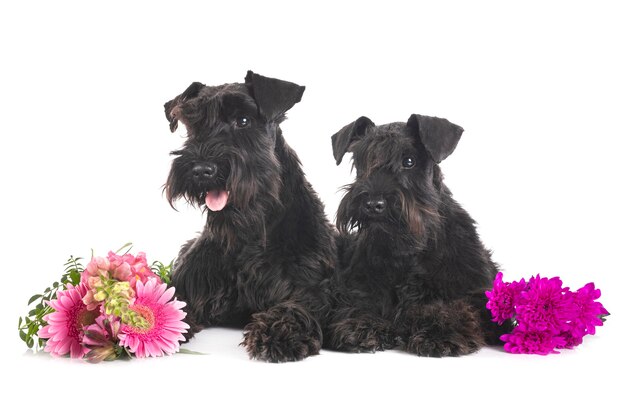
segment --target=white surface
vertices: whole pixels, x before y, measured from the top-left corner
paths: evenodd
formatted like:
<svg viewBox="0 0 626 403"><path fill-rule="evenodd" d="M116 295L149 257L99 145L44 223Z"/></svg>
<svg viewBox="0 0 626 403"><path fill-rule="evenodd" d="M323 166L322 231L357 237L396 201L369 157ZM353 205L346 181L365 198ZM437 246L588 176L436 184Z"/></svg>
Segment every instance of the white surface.
<svg viewBox="0 0 626 403"><path fill-rule="evenodd" d="M549 401L618 401L618 373L623 362L624 212L624 114L626 110L625 15L618 2L525 2L514 7L496 1L399 5L392 1L348 4L284 2L237 3L215 6L183 2L107 2L100 5L57 2L4 2L0 8L1 65L0 84L1 244L4 287L0 336L4 350L0 382L4 397L14 392L49 397L48 401L175 398L193 401L240 400L338 401L337 394L347 401L438 400L448 397L469 401ZM202 225L201 213L179 204L179 213L171 209L160 192L169 170L169 152L182 145L182 133L170 134L161 106L196 80L212 85L243 80L247 69L307 86L302 102L294 107L282 127L289 143L300 154L306 173L333 217L340 197L337 189L351 180L349 165L334 166L329 136L363 114L379 124L406 120L412 112L444 117L466 128L458 148L442 165L448 186L477 221L482 237L511 280L536 274L559 276L574 289L592 280L604 292L601 300L612 314L607 324L575 351L547 357L512 356L490 348L460 359L427 359L396 352L356 355L326 352L297 364L273 365L249 361L240 346L240 331L217 329L203 331L188 347L209 354L96 365L27 354L16 332L17 317L27 312L25 301L57 279L69 254L89 257L91 247L100 255L131 241L151 259L169 260Z"/></svg>

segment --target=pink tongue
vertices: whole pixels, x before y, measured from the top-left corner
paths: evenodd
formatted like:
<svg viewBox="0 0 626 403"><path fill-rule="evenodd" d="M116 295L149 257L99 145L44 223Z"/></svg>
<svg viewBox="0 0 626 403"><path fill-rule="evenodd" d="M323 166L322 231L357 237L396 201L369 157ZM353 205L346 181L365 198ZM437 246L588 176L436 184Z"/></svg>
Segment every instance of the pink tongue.
<svg viewBox="0 0 626 403"><path fill-rule="evenodd" d="M205 203L208 208L212 211L216 212L222 210L226 205L228 200L229 192L222 190L214 190L208 192L205 199Z"/></svg>

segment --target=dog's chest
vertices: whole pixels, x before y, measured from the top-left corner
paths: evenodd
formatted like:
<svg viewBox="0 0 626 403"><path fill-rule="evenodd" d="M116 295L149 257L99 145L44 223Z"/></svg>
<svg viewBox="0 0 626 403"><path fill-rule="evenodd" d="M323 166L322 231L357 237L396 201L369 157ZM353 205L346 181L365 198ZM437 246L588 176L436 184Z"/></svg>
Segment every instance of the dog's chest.
<svg viewBox="0 0 626 403"><path fill-rule="evenodd" d="M417 249L386 242L373 242L369 239L361 239L353 251L348 270L344 275L348 287L353 290L360 290L356 293L367 299L369 304L374 304L384 317L393 312L399 300L398 290L402 288L414 271L418 261Z"/></svg>
<svg viewBox="0 0 626 403"><path fill-rule="evenodd" d="M419 262L418 251L414 246L401 244L392 242L378 242L374 243L367 241L360 244L355 254L352 266L357 267L364 268L368 271L368 275L380 280L384 281L384 286L391 287L406 281L408 273L416 268Z"/></svg>
<svg viewBox="0 0 626 403"><path fill-rule="evenodd" d="M293 291L293 283L287 267L288 262L278 259L266 249L262 247L251 246L240 250L230 266L225 269L234 274L234 281L230 284L237 296L237 309L255 312L267 309L275 304L288 298Z"/></svg>

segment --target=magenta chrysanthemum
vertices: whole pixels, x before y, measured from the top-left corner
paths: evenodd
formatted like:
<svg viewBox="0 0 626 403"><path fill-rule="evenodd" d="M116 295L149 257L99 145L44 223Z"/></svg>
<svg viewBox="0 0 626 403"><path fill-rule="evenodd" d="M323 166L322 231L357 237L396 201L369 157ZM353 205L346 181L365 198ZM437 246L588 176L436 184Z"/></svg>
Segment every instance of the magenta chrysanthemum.
<svg viewBox="0 0 626 403"><path fill-rule="evenodd" d="M547 354L555 352L555 349L572 348L582 343L584 335L595 334L595 326L602 326L604 316L608 315L608 311L597 300L601 295L600 290L596 289L593 283L589 283L575 292L570 291L569 287L563 287L559 277L543 278L538 275L533 277L526 283L524 279L517 283L507 283L502 281L502 273L498 273L494 281L493 290L485 292L488 299L487 308L491 311L493 320L502 324L505 319L512 319L515 326L512 333L501 336L501 340L505 342L504 350L513 353L536 354Z"/></svg>
<svg viewBox="0 0 626 403"><path fill-rule="evenodd" d="M516 308L516 316L518 321L525 324L530 330L547 331L558 335L563 329L563 325L571 315L572 310L571 305L571 293L568 293L569 288L562 288L562 282L559 277L549 278L542 278L538 275L529 279L527 291L521 291L521 298Z"/></svg>
<svg viewBox="0 0 626 403"><path fill-rule="evenodd" d="M601 303L596 301L601 295L601 291L595 288L594 283L588 283L577 291L573 296L573 308L571 326L571 332L574 337L581 337L587 334L595 335L595 327L603 325L601 317L608 314L608 312Z"/></svg>
<svg viewBox="0 0 626 403"><path fill-rule="evenodd" d="M546 355L552 353L559 353L554 349L559 345L564 344L564 340L558 336L554 336L551 332L547 331L530 330L522 326L518 326L509 334L502 335L500 339L505 342L504 348L506 352L517 354L533 354Z"/></svg>
<svg viewBox="0 0 626 403"><path fill-rule="evenodd" d="M563 348L572 349L576 346L580 345L583 340L582 336L574 336L571 331L565 331L559 334L560 339L557 344L556 348L563 349Z"/></svg>
<svg viewBox="0 0 626 403"><path fill-rule="evenodd" d="M166 354L173 354L179 350L179 342L184 340L183 334L190 327L181 320L186 316L182 309L186 303L173 299L174 288L167 288L167 284L160 284L152 278L145 283L137 280L136 287L136 298L133 304L129 308L144 318L146 322L145 328L128 324L123 324L119 333L120 345L126 347L139 358L150 356L157 357Z"/></svg>
<svg viewBox="0 0 626 403"><path fill-rule="evenodd" d="M488 298L488 301L486 307L491 311L493 319L492 320L501 324L506 320L512 318L515 313L515 306L520 294L526 287L526 283L524 279L519 282L507 283L502 280L503 276L503 272L498 272L494 281L492 290L485 293Z"/></svg>
<svg viewBox="0 0 626 403"><path fill-rule="evenodd" d="M43 339L47 339L44 350L55 356L61 356L69 353L72 358L82 358L88 350L82 344L84 333L84 327L93 324L98 313L88 310L82 300L87 291L86 287L81 284L75 287L68 283L66 290L59 291L57 295L57 299L49 301L48 305L56 311L45 316L44 319L48 324L39 330L38 336Z"/></svg>

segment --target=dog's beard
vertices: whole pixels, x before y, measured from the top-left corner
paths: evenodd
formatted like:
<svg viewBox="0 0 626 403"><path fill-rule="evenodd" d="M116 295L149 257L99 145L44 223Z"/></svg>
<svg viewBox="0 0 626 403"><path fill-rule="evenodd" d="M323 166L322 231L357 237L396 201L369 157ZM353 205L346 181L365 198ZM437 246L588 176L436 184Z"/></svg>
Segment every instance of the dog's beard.
<svg viewBox="0 0 626 403"><path fill-rule="evenodd" d="M281 174L281 166L273 153L269 152L265 155L257 155L254 159L240 153L229 154L219 165L218 176L206 182L198 183L194 182L190 173L193 167L194 159L182 158L174 162L164 189L168 200L174 209L175 200L184 199L191 205L203 209L207 217L206 232L212 239L224 245L227 250L232 250L239 241L249 243L257 241L265 245L269 222L282 208L280 197L282 187Z"/></svg>
<svg viewBox="0 0 626 403"><path fill-rule="evenodd" d="M266 170L262 175L253 177L244 175L240 175L240 171L233 169L224 186L203 192L196 198L192 198L197 206L203 208L207 218L205 229L207 234L214 241L223 245L226 251L233 251L238 244L250 244L257 243L264 247L267 241L267 234L273 217L280 213L282 206L280 200L281 182L275 179L271 180L273 175L268 173L271 169ZM275 174L274 178L279 175Z"/></svg>
<svg viewBox="0 0 626 403"><path fill-rule="evenodd" d="M361 208L364 194L355 189L349 187L348 192L339 205L336 222L338 230L343 233L355 232L369 243L385 243L397 241L408 242L421 249L425 248L429 240L430 234L436 233L435 229L441 225L441 217L435 208L426 208L419 201L399 190L389 197L388 210L379 216L366 215Z"/></svg>
<svg viewBox="0 0 626 403"><path fill-rule="evenodd" d="M174 160L164 188L165 194L170 206L176 210L174 204L178 199L183 199L190 205L200 208L204 206L212 211L219 211L225 208L229 202L230 196L227 186L227 180L230 175L230 167L226 160L217 160L217 174L213 177L200 180L194 177L193 170L199 158L192 152L186 153L183 149L170 154L179 156Z"/></svg>
<svg viewBox="0 0 626 403"><path fill-rule="evenodd" d="M282 207L278 194L250 194L244 207L238 203L237 190L214 190L196 195L186 194L179 196L193 205L203 208L206 219L205 229L208 236L214 241L222 245L228 251L232 251L240 241L247 244L257 242L265 246L269 223L275 215L279 214Z"/></svg>
<svg viewBox="0 0 626 403"><path fill-rule="evenodd" d="M217 212L207 211L206 231L213 241L223 245L226 251L233 251L240 244L251 244L256 243L265 248L267 240L267 234L270 228L272 219L279 211L282 205L276 200L270 202L262 198L256 199L255 197L246 208L240 208L234 205L229 205L224 209Z"/></svg>

